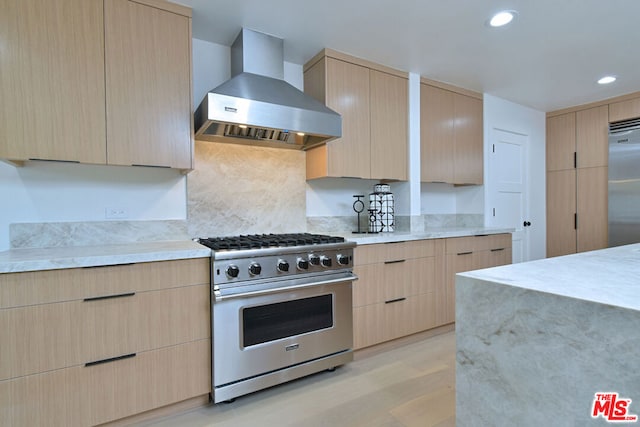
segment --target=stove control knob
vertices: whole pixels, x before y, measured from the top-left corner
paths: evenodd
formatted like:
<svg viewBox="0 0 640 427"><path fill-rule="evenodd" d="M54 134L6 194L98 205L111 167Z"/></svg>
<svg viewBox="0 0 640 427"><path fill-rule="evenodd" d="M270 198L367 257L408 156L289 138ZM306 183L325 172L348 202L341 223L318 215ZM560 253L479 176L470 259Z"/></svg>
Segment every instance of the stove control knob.
<svg viewBox="0 0 640 427"><path fill-rule="evenodd" d="M226 273L229 278L237 278L239 274L239 270L238 266L232 264L228 266L226 270Z"/></svg>
<svg viewBox="0 0 640 427"><path fill-rule="evenodd" d="M253 276L259 275L261 272L261 268L260 264L254 262L250 264L249 271L250 275Z"/></svg>
<svg viewBox="0 0 640 427"><path fill-rule="evenodd" d="M325 256L321 256L321 263L323 267L327 267L327 268L332 266L332 259L329 257Z"/></svg>
<svg viewBox="0 0 640 427"><path fill-rule="evenodd" d="M338 254L337 257L337 261L338 265L348 265L349 263L349 257L344 255Z"/></svg>
<svg viewBox="0 0 640 427"><path fill-rule="evenodd" d="M277 263L277 270L280 272L288 272L289 270L289 264L286 260L280 259Z"/></svg>
<svg viewBox="0 0 640 427"><path fill-rule="evenodd" d="M297 261L297 268L300 270L307 270L309 267L309 261L306 260L301 258L298 258Z"/></svg>
<svg viewBox="0 0 640 427"><path fill-rule="evenodd" d="M316 255L311 254L308 258L311 265L315 265L316 266L320 265L320 257Z"/></svg>

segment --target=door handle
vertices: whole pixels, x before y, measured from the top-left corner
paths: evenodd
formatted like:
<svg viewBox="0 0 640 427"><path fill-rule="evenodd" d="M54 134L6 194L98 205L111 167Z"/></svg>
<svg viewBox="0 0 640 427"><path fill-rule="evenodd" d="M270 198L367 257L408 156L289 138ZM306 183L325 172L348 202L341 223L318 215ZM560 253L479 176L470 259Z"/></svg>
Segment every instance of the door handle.
<svg viewBox="0 0 640 427"><path fill-rule="evenodd" d="M523 226L526 227L531 226L531 222L527 221L524 221Z"/></svg>

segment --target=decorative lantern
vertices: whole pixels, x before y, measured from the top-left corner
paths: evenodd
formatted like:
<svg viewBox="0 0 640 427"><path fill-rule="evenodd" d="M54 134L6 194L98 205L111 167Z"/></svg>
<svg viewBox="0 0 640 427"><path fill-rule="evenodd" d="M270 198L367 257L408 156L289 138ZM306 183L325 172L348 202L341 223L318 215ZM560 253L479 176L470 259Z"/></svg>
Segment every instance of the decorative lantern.
<svg viewBox="0 0 640 427"><path fill-rule="evenodd" d="M374 187L374 192L369 194L369 211L370 215L369 220L369 232L394 232L394 200L393 195L390 191L390 186L387 184L376 184Z"/></svg>

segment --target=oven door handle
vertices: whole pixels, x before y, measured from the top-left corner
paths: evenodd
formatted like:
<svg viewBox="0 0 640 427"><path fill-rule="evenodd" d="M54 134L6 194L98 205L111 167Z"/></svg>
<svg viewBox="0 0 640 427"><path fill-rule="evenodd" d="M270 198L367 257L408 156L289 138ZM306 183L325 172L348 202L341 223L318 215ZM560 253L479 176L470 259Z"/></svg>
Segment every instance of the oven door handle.
<svg viewBox="0 0 640 427"><path fill-rule="evenodd" d="M215 300L219 302L221 301L239 298L265 295L284 292L284 291L295 290L334 284L342 282L351 282L359 279L357 275L350 275L349 276L340 278L321 281L315 281L308 283L298 285L294 285L257 291L243 292L235 294L223 295L218 291L214 291Z"/></svg>

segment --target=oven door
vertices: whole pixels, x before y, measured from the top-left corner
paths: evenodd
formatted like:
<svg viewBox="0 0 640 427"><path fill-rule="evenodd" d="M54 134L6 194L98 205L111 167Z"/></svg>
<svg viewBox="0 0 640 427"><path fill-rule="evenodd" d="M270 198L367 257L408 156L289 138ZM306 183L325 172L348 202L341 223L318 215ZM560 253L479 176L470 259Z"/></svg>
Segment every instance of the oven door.
<svg viewBox="0 0 640 427"><path fill-rule="evenodd" d="M216 299L213 304L213 384L215 388L276 371L345 351L350 351L352 347L352 278L338 280L314 281L318 284L309 283L293 287L280 287L276 289L233 295Z"/></svg>

